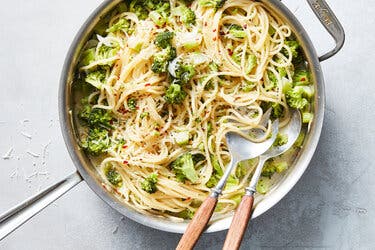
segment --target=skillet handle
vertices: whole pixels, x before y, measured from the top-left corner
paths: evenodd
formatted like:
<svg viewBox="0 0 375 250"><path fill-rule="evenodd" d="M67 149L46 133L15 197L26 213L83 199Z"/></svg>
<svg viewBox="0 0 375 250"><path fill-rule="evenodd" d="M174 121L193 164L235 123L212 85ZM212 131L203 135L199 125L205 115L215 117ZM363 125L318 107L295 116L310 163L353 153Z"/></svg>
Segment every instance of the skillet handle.
<svg viewBox="0 0 375 250"><path fill-rule="evenodd" d="M64 179L41 191L37 194L31 197L20 204L12 208L6 212L0 215L0 241L16 229L57 199L68 191L83 180L78 172L75 172Z"/></svg>
<svg viewBox="0 0 375 250"><path fill-rule="evenodd" d="M343 27L325 0L307 0L308 4L309 4L313 11L325 28L328 31L335 41L336 45L332 50L321 56L319 58L320 61L324 61L330 58L339 52L343 46L345 41L345 33Z"/></svg>

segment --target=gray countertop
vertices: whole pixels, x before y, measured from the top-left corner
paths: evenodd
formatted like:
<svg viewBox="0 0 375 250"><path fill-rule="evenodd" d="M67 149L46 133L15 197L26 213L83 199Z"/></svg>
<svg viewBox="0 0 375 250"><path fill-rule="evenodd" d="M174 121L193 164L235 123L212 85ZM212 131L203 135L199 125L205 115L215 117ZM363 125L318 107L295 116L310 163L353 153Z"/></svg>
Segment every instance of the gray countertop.
<svg viewBox="0 0 375 250"><path fill-rule="evenodd" d="M334 249L375 249L375 194L375 114L374 52L375 48L375 2L368 0L355 1L349 0L329 0L330 4L345 28L347 36L346 46L338 55L322 64L326 82L327 104L324 126L319 146L307 171L289 194L267 213L252 221L246 234L243 249L266 249L279 248L307 249L311 248ZM4 211L43 188L72 172L75 168L67 153L60 131L57 112L57 90L61 68L70 43L80 26L91 12L102 1L96 0L65 1L31 0L3 1L0 11L0 77L1 81L0 100L0 157L13 147L11 158L7 160L0 158L0 211ZM173 249L180 236L151 229L124 218L101 201L84 182L47 208L0 243L0 249ZM294 11L311 35L318 52L322 53L332 47L333 43L304 1L296 0L285 0L286 4ZM226 232L203 235L196 249L220 249ZM35 170L43 174L38 176L34 175Z"/></svg>

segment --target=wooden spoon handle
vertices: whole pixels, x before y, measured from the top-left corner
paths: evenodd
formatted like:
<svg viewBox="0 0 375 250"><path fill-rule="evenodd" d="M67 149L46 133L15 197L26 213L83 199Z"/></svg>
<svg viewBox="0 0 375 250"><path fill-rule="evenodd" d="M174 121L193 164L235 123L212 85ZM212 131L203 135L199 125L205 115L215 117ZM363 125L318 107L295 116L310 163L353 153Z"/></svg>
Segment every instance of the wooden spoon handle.
<svg viewBox="0 0 375 250"><path fill-rule="evenodd" d="M245 232L249 221L251 216L254 199L254 195L244 195L236 211L232 221L231 225L227 234L225 242L222 250L228 250L239 249Z"/></svg>
<svg viewBox="0 0 375 250"><path fill-rule="evenodd" d="M208 197L201 205L195 214L193 218L189 224L176 249L181 250L193 249L200 236L203 232L211 217L213 213L217 203L217 198L213 197Z"/></svg>

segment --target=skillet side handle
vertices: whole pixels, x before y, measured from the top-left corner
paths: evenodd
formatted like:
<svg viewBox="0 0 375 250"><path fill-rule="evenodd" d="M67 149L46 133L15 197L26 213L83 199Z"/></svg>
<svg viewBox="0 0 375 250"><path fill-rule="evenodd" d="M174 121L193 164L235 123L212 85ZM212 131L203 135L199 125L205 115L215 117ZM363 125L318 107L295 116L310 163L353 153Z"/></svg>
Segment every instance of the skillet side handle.
<svg viewBox="0 0 375 250"><path fill-rule="evenodd" d="M319 57L319 61L324 61L330 58L339 52L343 46L345 41L345 33L343 28L341 24L325 0L307 0L307 1L315 14L326 29L334 39L336 44L335 48L323 55Z"/></svg>
<svg viewBox="0 0 375 250"><path fill-rule="evenodd" d="M68 191L83 180L78 172L75 172L64 179L51 186L47 188L4 213L0 215L0 241L16 229L57 199Z"/></svg>

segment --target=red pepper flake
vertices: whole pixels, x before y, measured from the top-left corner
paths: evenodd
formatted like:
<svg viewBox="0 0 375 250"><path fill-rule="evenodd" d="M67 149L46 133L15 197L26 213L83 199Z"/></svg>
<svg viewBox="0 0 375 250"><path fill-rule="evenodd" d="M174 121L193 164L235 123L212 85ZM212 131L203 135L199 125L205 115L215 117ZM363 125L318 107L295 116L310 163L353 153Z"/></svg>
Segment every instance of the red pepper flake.
<svg viewBox="0 0 375 250"><path fill-rule="evenodd" d="M228 49L228 53L231 57L233 55L233 51L230 49Z"/></svg>
<svg viewBox="0 0 375 250"><path fill-rule="evenodd" d="M213 41L216 41L218 39L215 37L214 36Z"/></svg>
<svg viewBox="0 0 375 250"><path fill-rule="evenodd" d="M124 164L128 164L128 161L124 160L123 162Z"/></svg>
<svg viewBox="0 0 375 250"><path fill-rule="evenodd" d="M110 125L113 125L113 120L111 120L109 121Z"/></svg>
<svg viewBox="0 0 375 250"><path fill-rule="evenodd" d="M158 29L161 28L157 25L154 26Z"/></svg>
<svg viewBox="0 0 375 250"><path fill-rule="evenodd" d="M213 29L213 32L216 32L216 29Z"/></svg>
<svg viewBox="0 0 375 250"><path fill-rule="evenodd" d="M204 26L207 26L208 25L206 21L204 24Z"/></svg>
<svg viewBox="0 0 375 250"><path fill-rule="evenodd" d="M150 85L152 84L149 83L145 84L145 87L152 86Z"/></svg>
<svg viewBox="0 0 375 250"><path fill-rule="evenodd" d="M221 30L219 34L223 36L226 34L226 33L222 31Z"/></svg>
<svg viewBox="0 0 375 250"><path fill-rule="evenodd" d="M244 24L243 27L245 29L247 29L247 24Z"/></svg>
<svg viewBox="0 0 375 250"><path fill-rule="evenodd" d="M306 78L301 78L301 81L306 81Z"/></svg>
<svg viewBox="0 0 375 250"><path fill-rule="evenodd" d="M122 148L125 149L129 146L126 145L123 145Z"/></svg>

